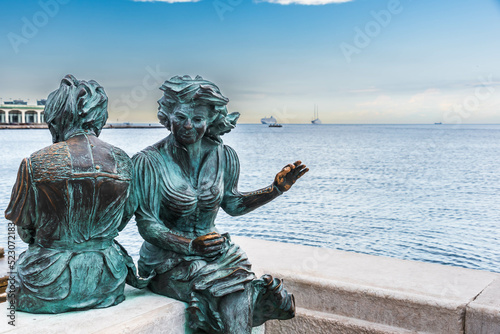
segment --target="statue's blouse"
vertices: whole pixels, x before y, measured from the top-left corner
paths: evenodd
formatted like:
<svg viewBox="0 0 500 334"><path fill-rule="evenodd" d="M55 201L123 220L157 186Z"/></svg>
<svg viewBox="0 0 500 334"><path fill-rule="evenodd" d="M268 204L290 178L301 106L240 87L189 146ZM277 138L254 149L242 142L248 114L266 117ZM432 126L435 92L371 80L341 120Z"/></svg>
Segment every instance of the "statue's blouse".
<svg viewBox="0 0 500 334"><path fill-rule="evenodd" d="M124 299L123 290L127 273L127 256L113 239L121 228L124 208L128 195L133 172L131 160L122 150L101 141L97 137L82 134L35 152L21 164L9 206L6 211L6 218L14 222L22 239L29 244L29 248L21 254L16 264L17 274L17 285L20 290L17 301L18 309L36 313L56 313L93 307L104 307L113 305Z"/></svg>
<svg viewBox="0 0 500 334"><path fill-rule="evenodd" d="M230 201L233 194L237 198L237 193L232 193L239 171L237 157L233 150L227 146L215 143L208 143L209 151L202 160L199 175L193 179L186 173L188 161L188 155L184 148L177 143L172 135L151 146L134 156L133 161L136 175L135 180L135 195L138 199L138 208L135 213L138 222L146 223L160 223L170 229L171 233L192 239L215 230L214 223L218 211L224 201Z"/></svg>

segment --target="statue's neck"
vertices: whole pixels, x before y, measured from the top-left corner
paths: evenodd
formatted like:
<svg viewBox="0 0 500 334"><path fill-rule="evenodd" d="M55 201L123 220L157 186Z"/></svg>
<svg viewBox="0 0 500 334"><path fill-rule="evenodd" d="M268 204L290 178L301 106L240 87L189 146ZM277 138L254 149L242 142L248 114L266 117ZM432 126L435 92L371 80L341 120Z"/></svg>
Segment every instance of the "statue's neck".
<svg viewBox="0 0 500 334"><path fill-rule="evenodd" d="M74 129L67 131L55 137L53 137L53 142L55 143L68 140L69 139L73 137L81 135L92 136L96 136L95 132L93 131L86 131L82 129Z"/></svg>
<svg viewBox="0 0 500 334"><path fill-rule="evenodd" d="M189 161L190 170L191 174L197 175L199 171L200 164L202 155L202 151L201 140L189 145L185 145L186 150L188 155Z"/></svg>
<svg viewBox="0 0 500 334"><path fill-rule="evenodd" d="M197 185L199 173L203 156L203 150L202 139L197 142L192 144L186 145L182 145L176 141L174 145L178 147L173 152L176 159L183 170L189 177L193 186Z"/></svg>
<svg viewBox="0 0 500 334"><path fill-rule="evenodd" d="M69 132L65 134L65 140L67 140L73 137L80 135L87 135L96 136L96 134L92 131L86 131L82 129L76 129L73 131Z"/></svg>

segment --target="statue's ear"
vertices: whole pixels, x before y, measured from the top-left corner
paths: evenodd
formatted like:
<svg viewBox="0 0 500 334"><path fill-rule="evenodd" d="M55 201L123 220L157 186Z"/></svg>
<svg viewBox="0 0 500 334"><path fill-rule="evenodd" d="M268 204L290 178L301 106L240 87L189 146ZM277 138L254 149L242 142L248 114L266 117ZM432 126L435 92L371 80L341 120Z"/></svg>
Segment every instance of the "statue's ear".
<svg viewBox="0 0 500 334"><path fill-rule="evenodd" d="M81 87L78 92L76 99L76 105L78 112L78 114L80 117L85 115L87 112L84 108L86 103L88 93L85 87Z"/></svg>

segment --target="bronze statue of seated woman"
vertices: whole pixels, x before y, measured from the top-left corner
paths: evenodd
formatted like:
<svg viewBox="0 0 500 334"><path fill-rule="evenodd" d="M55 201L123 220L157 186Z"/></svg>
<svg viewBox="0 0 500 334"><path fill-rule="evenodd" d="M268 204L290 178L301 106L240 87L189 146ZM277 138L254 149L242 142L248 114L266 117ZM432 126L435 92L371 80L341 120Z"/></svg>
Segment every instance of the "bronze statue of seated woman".
<svg viewBox="0 0 500 334"><path fill-rule="evenodd" d="M228 99L223 96L216 85L199 77L177 76L165 82L160 89L165 93L159 101L158 119L172 133L162 140L133 156L135 214L139 232L145 240L140 251L139 269L141 276L149 276L152 271L156 274L148 286L153 292L188 302L189 326L198 333L251 333L251 328L259 325L270 319L288 319L294 317L295 307L293 296L285 290L281 281L268 275L256 279L246 254L233 242L228 234L220 234L213 223L220 208L232 216L245 214L271 201L289 189L308 169L298 161L283 168L269 187L252 192L244 193L238 192L239 160L234 150L224 144L219 136L233 129L240 114L236 113L228 114L226 107Z"/></svg>
<svg viewBox="0 0 500 334"><path fill-rule="evenodd" d="M122 218L130 191L133 174L132 162L124 151L97 139L107 119L107 97L102 87L95 81L80 81L68 74L62 81L59 88L49 95L45 109L45 118L52 136L54 144L38 151L22 161L5 216L17 225L19 237L30 246L20 256L16 264L16 301L18 310L34 313L57 313L83 309L108 307L124 301L124 286L127 277L134 277L135 267L132 260L114 239L125 225L129 217Z"/></svg>

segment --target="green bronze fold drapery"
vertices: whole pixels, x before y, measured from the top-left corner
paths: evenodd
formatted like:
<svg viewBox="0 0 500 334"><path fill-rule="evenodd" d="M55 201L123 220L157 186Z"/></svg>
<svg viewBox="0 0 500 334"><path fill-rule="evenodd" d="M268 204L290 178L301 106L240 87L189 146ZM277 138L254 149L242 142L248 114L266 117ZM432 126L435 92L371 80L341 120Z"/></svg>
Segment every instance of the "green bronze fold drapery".
<svg viewBox="0 0 500 334"><path fill-rule="evenodd" d="M133 169L130 158L120 149L97 139L107 119L107 97L102 87L94 81L80 81L68 74L62 81L59 89L49 95L45 110L45 118L51 132L54 144L38 151L22 161L5 217L17 225L18 233L23 241L29 244L28 249L20 255L15 267L17 309L34 313L58 313L68 311L112 306L124 300L125 279L136 286L144 285L148 280L142 281L136 277L133 261L122 247L114 240L129 218L124 216L132 183Z"/></svg>

